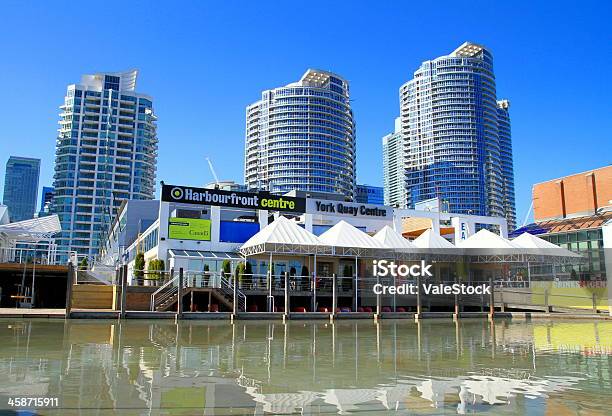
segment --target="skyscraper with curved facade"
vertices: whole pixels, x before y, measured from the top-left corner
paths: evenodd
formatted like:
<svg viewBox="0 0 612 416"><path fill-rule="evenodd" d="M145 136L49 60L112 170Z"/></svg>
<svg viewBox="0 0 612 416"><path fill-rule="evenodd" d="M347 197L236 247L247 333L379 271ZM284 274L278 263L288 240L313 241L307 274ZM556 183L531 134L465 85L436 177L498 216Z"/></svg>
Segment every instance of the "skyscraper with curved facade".
<svg viewBox="0 0 612 416"><path fill-rule="evenodd" d="M440 198L442 206L452 212L479 215L506 217L511 230L515 225L514 186L508 101L497 101L492 52L482 46L467 41L448 55L424 62L414 73L414 78L400 87L400 102L402 125L402 133L405 143L407 206L413 208L415 203L432 198Z"/></svg>
<svg viewBox="0 0 612 416"><path fill-rule="evenodd" d="M250 189L268 190L273 193L283 193L295 190L309 192L323 192L340 194L353 199L355 190L356 166L356 147L355 124L350 103L349 85L347 81L335 74L323 70L308 69L299 81L282 87L264 91L260 100L246 108L245 184Z"/></svg>
<svg viewBox="0 0 612 416"><path fill-rule="evenodd" d="M154 199L157 157L156 117L153 111L153 102L150 96L136 92L137 70L124 72L84 75L79 84L69 85L61 110L56 150L54 184L55 192L53 209L59 216L63 230L57 240L59 250L72 250L92 258L97 254L100 240L122 201L132 199Z"/></svg>

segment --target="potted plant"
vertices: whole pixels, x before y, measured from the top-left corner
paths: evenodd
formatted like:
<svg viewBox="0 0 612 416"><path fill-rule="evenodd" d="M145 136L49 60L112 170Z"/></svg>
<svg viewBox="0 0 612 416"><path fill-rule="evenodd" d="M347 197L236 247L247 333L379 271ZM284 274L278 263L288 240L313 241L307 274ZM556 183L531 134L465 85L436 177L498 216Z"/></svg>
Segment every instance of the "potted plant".
<svg viewBox="0 0 612 416"><path fill-rule="evenodd" d="M143 283L145 264L144 254L142 253L137 253L135 258L134 269L133 274L138 284L142 284Z"/></svg>
<svg viewBox="0 0 612 416"><path fill-rule="evenodd" d="M235 276L236 280L238 283L238 287L241 288L242 286L243 275L245 274L245 270L246 268L245 264L241 262L242 263L239 263L235 270Z"/></svg>
<svg viewBox="0 0 612 416"><path fill-rule="evenodd" d="M165 267L164 261L160 259L153 259L149 261L147 270L148 277L147 282L151 285L156 286L161 281Z"/></svg>
<svg viewBox="0 0 612 416"><path fill-rule="evenodd" d="M83 270L87 270L88 268L88 258L86 257L84 257L79 264L79 269Z"/></svg>

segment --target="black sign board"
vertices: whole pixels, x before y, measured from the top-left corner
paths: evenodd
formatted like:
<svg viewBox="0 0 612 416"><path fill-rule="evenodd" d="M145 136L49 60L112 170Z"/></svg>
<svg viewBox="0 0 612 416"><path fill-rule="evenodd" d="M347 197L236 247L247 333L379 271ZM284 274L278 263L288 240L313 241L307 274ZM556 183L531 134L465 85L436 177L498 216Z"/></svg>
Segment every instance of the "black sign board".
<svg viewBox="0 0 612 416"><path fill-rule="evenodd" d="M184 186L162 184L161 200L167 202L172 202L189 204L223 206L230 207L252 209L259 209L300 213L305 212L306 202L305 198L281 196L271 194L267 192L250 193L246 192L239 192Z"/></svg>

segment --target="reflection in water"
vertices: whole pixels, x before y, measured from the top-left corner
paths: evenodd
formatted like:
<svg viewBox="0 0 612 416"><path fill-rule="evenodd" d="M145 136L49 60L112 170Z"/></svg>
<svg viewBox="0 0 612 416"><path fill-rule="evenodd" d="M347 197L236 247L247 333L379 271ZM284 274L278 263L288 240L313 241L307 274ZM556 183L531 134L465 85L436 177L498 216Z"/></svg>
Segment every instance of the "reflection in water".
<svg viewBox="0 0 612 416"><path fill-rule="evenodd" d="M110 408L121 414L274 414L327 412L345 414L368 411L405 414L458 413L520 414L585 411L605 414L610 405L608 395L611 389L612 349L612 322L524 322L520 323L476 321L446 322L369 321L309 322L228 322L104 321L68 321L1 319L0 327L0 409L5 409L9 397L59 397L61 409L45 409L45 414L75 414L108 413Z"/></svg>

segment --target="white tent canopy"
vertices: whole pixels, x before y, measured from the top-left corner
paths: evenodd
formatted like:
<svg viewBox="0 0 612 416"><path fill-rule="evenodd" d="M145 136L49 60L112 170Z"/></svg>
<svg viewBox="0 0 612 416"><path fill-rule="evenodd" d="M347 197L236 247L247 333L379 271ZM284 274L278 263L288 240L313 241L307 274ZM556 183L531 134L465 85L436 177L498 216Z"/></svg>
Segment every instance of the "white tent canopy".
<svg viewBox="0 0 612 416"><path fill-rule="evenodd" d="M382 249L386 248L384 244L365 233L343 220L342 220L319 236L319 240L324 244L329 246L340 247L367 248L378 248Z"/></svg>
<svg viewBox="0 0 612 416"><path fill-rule="evenodd" d="M459 258L469 256L472 262L481 263L522 262L545 262L564 263L582 261L582 256L561 248L529 234L525 234L514 240L510 241L485 229L481 230L456 246L441 236L434 233L431 229L427 230L411 243L390 227L385 226L373 237L344 221L339 222L318 237L306 230L294 221L281 216L265 227L243 244L239 251L244 256L266 253L274 254L307 255L313 254L358 257L383 257L394 256L403 260L419 260L424 258L438 262L455 261Z"/></svg>
<svg viewBox="0 0 612 416"><path fill-rule="evenodd" d="M244 243L240 248L240 252L246 255L259 253L267 251L285 251L289 248L288 246L302 248L301 252L317 251L317 247L323 246L322 242L313 234L303 228L293 221L280 215L276 220L269 224Z"/></svg>
<svg viewBox="0 0 612 416"><path fill-rule="evenodd" d="M1 225L0 226L0 233L4 233L9 238L21 242L37 242L51 239L54 235L62 230L60 221L57 214L54 215L17 222Z"/></svg>
<svg viewBox="0 0 612 416"><path fill-rule="evenodd" d="M381 243L385 246L389 248L400 249L412 249L416 248L416 246L391 227L386 225L373 236L373 238Z"/></svg>
<svg viewBox="0 0 612 416"><path fill-rule="evenodd" d="M465 240L461 241L457 244L457 247L469 249L509 249L513 250L520 249L521 247L506 239L486 229L482 229Z"/></svg>
<svg viewBox="0 0 612 416"><path fill-rule="evenodd" d="M443 237L432 232L433 230L429 229L424 232L417 238L412 242L416 247L426 249L455 249L456 247L450 242Z"/></svg>
<svg viewBox="0 0 612 416"><path fill-rule="evenodd" d="M529 252L533 252L545 255L575 257L581 257L580 255L535 236L525 232L511 241L516 246L529 250Z"/></svg>

